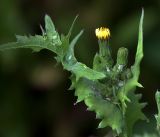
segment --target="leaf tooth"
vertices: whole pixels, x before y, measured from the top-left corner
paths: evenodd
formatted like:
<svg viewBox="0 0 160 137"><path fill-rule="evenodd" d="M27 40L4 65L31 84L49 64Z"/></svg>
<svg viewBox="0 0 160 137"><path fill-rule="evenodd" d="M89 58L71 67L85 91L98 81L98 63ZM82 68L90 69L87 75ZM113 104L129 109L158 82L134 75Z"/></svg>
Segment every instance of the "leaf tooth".
<svg viewBox="0 0 160 137"><path fill-rule="evenodd" d="M45 36L46 33L41 24L40 23L40 28L43 36Z"/></svg>
<svg viewBox="0 0 160 137"><path fill-rule="evenodd" d="M125 101L130 102L132 101L126 96L124 98L124 102L126 106L127 107L126 103L125 102Z"/></svg>
<svg viewBox="0 0 160 137"><path fill-rule="evenodd" d="M99 123L98 128L104 128L105 126L104 122L103 121L103 120Z"/></svg>
<svg viewBox="0 0 160 137"><path fill-rule="evenodd" d="M96 119L101 119L103 116L101 112L96 112Z"/></svg>
<svg viewBox="0 0 160 137"><path fill-rule="evenodd" d="M75 106L80 102L75 102L74 105Z"/></svg>
<svg viewBox="0 0 160 137"><path fill-rule="evenodd" d="M109 121L105 118L99 123L98 128L105 128L106 126L110 126ZM120 133L121 132L119 128L118 130L115 126L116 125L112 125L112 129L117 131L117 133Z"/></svg>
<svg viewBox="0 0 160 137"><path fill-rule="evenodd" d="M77 103L79 103L83 101L83 99L82 98L78 98L76 102Z"/></svg>
<svg viewBox="0 0 160 137"><path fill-rule="evenodd" d="M101 118L100 115L96 114L96 119L100 119Z"/></svg>
<svg viewBox="0 0 160 137"><path fill-rule="evenodd" d="M69 37L70 38L74 25L78 17L78 14L73 21L72 25L71 26L67 35L67 37Z"/></svg>
<svg viewBox="0 0 160 137"><path fill-rule="evenodd" d="M73 83L68 89L68 90L72 90L76 88L75 87Z"/></svg>
<svg viewBox="0 0 160 137"><path fill-rule="evenodd" d="M142 94L137 94L134 96L136 96L138 100L142 98Z"/></svg>
<svg viewBox="0 0 160 137"><path fill-rule="evenodd" d="M139 88L143 88L143 85L137 82L136 81L136 86L141 87Z"/></svg>
<svg viewBox="0 0 160 137"><path fill-rule="evenodd" d="M149 103L144 102L139 104L141 105L140 106L143 108Z"/></svg>
<svg viewBox="0 0 160 137"><path fill-rule="evenodd" d="M89 111L93 111L93 109L88 107L86 110Z"/></svg>

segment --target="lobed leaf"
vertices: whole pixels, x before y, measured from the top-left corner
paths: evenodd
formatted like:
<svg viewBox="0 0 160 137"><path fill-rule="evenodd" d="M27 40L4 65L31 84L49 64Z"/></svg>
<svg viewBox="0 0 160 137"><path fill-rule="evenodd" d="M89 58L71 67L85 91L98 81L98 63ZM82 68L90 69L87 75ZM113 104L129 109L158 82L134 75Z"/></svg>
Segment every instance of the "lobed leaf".
<svg viewBox="0 0 160 137"><path fill-rule="evenodd" d="M73 83L72 87L76 88L75 89L75 96L77 96L77 103L83 101L84 101L88 108L87 109L87 110L96 112L96 118L101 119L102 119L98 127L101 128L105 128L103 127L109 126L119 134L120 134L124 123L122 114L120 110L117 105L112 103L111 101L103 99L103 98L100 93L102 92L99 90L105 90L98 87L100 87L100 86L98 82L94 81L92 81L86 78L83 78L79 79L76 83L75 77L72 77L72 81Z"/></svg>
<svg viewBox="0 0 160 137"><path fill-rule="evenodd" d="M127 104L126 106L126 101L129 101L129 98L127 96L129 91L131 91L135 90L136 86L140 87L144 87L139 83L138 82L138 81L140 73L140 64L142 60L143 56L143 24L144 12L142 9L142 13L139 26L139 30L138 43L137 50L136 54L135 61L134 65L131 68L131 72L132 70L133 77L127 81L125 85L120 89L118 95L120 100L121 100L123 111L124 114L125 112L125 111Z"/></svg>
<svg viewBox="0 0 160 137"><path fill-rule="evenodd" d="M129 95L130 102L127 103L127 107L125 116L126 122L126 130L127 134L129 137L132 136L132 131L135 124L138 120L147 120L147 119L143 112L142 113L142 109L146 106L146 103L139 103L139 99L140 100L142 95L140 94L135 94L134 92L130 92Z"/></svg>
<svg viewBox="0 0 160 137"><path fill-rule="evenodd" d="M0 45L0 49L1 51L13 49L22 48L29 48L36 52L40 51L42 49L47 49L53 52L56 52L57 46L61 45L61 41L59 37L58 32L55 31L55 28L53 23L51 19L47 14L45 17L45 28L46 34L45 36L43 31L42 33L43 33L42 37L41 35L29 36L23 36L17 35L16 37L17 41L15 42L13 42L5 44Z"/></svg>

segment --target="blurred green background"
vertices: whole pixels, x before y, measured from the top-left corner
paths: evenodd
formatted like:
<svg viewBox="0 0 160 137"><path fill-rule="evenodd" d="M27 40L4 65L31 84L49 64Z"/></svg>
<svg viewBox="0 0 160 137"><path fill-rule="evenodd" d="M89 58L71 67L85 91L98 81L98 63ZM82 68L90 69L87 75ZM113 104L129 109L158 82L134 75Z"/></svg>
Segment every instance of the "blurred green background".
<svg viewBox="0 0 160 137"><path fill-rule="evenodd" d="M15 35L41 34L40 24L44 25L44 16L46 13L51 16L57 28L58 32L66 34L75 16L79 13L79 18L74 29L73 36L81 30L79 29L85 29L85 33L81 38L76 47L76 56L80 61L85 63L91 67L94 54L98 51L97 40L94 34L95 27L106 26L110 28L111 32L111 39L110 41L114 58L116 58L116 52L119 47L124 46L130 49L130 58L131 62L133 64L137 43L138 26L142 8L143 6L145 11L144 28L144 58L142 63L140 80L144 88L136 90L144 95L142 101L147 101L148 105L144 111L152 120L150 125L144 122L137 124L135 132L143 132L145 128L150 132L154 132L155 125L154 123L153 114L157 112L154 97L155 92L160 86L160 15L160 0L87 0L1 0L0 5L0 44L12 41L15 41ZM84 104L82 103L74 105L76 98L73 91L67 91L71 83L68 78L70 73L62 70L61 66L55 67L54 54L46 50L43 50L38 53L34 53L30 50L19 49L0 53L0 137L97 137L104 136L108 128L98 130L97 127L99 120L96 120L94 112L87 112Z"/></svg>

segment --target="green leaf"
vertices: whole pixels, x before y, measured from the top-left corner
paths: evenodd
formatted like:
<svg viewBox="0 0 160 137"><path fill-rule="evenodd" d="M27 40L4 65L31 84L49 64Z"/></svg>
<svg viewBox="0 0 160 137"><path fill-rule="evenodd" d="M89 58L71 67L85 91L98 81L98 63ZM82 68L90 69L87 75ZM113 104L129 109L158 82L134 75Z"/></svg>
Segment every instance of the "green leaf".
<svg viewBox="0 0 160 137"><path fill-rule="evenodd" d="M122 114L120 110L116 105L111 103L112 102L103 99L102 97L95 94L96 95L91 95L86 98L85 100L85 104L88 106L89 110L95 111L96 112L96 116L97 118L101 118L102 120L99 125L99 126L97 127L102 128L109 126L114 130L118 133L116 134L120 134L124 123L123 124L123 119Z"/></svg>
<svg viewBox="0 0 160 137"><path fill-rule="evenodd" d="M84 77L91 80L101 79L105 77L105 75L103 73L95 71L92 69L88 67L84 64L79 62L78 62L72 66L69 66L71 67L67 69L70 70L73 74L77 75L76 76L77 81L79 78Z"/></svg>
<svg viewBox="0 0 160 137"><path fill-rule="evenodd" d="M89 80L85 78L83 78L79 79L79 80L77 83L75 79L73 80L72 78L72 83L74 83L75 82L74 86L75 90L75 96L77 96L77 103L78 103L86 99L89 95L94 94L94 92L92 88L92 84L94 86L92 81Z"/></svg>
<svg viewBox="0 0 160 137"><path fill-rule="evenodd" d="M77 96L77 103L83 101L83 99L85 103L88 107L87 110L92 111L94 111L96 114L96 118L101 119L102 119L98 127L101 128L103 128L109 126L119 134L121 131L124 123L123 122L122 114L120 110L117 106L117 105L112 103L111 101L103 99L103 98L100 93L103 92L99 90L105 90L98 87L100 87L100 86L98 81L92 81L88 79L84 78L79 79L76 83L75 77L72 77L72 84L73 82L72 89L74 86L75 90L75 96Z"/></svg>
<svg viewBox="0 0 160 137"><path fill-rule="evenodd" d="M130 92L129 95L130 102L127 103L127 107L125 116L126 120L126 131L128 136L131 137L132 135L132 131L135 124L138 120L147 120L147 119L143 112L142 113L142 109L146 106L146 103L139 103L139 99L140 100L142 95L140 94L135 94L134 92Z"/></svg>
<svg viewBox="0 0 160 137"><path fill-rule="evenodd" d="M132 70L133 77L127 81L125 85L119 90L118 96L122 104L123 112L124 114L125 112L125 111L127 104L126 106L126 101L130 101L129 100L127 96L129 91L131 91L135 90L136 86L140 87L144 87L139 83L138 82L138 81L140 73L140 64L142 60L143 56L143 24L144 12L142 9L142 13L139 26L139 30L138 43L137 50L136 54L135 61L134 65L131 68L131 72Z"/></svg>
<svg viewBox="0 0 160 137"><path fill-rule="evenodd" d="M63 50L62 54L65 54L60 56L62 57L60 58L64 58L60 60L62 60L62 63L65 69L72 72L76 77L76 81L77 80L82 77L84 77L88 79L94 80L99 79L101 79L105 77L105 74L101 73L102 72L98 72L94 70L93 70L85 65L85 64L78 62L74 55L74 48L78 40L83 33L83 31L80 31L80 32L72 41L69 45L67 49L66 47L65 50ZM64 46L66 45L63 45L63 41L62 40L62 45Z"/></svg>
<svg viewBox="0 0 160 137"><path fill-rule="evenodd" d="M66 53L68 50L70 43L70 37L75 23L78 17L79 16L76 16L73 22L72 23L72 24L67 35L68 36L63 35L62 33L61 38L62 43L61 48L57 49L58 56L58 60L61 60L63 63L63 60L64 56L68 56L70 55L66 55ZM78 40L81 35L82 35L83 31L81 31L78 35L79 36L77 36L74 38ZM79 38L77 39L76 37L77 37Z"/></svg>
<svg viewBox="0 0 160 137"><path fill-rule="evenodd" d="M74 48L81 35L83 34L83 30L82 29L72 41L70 44L66 43L66 45L62 45L63 47L63 53L64 55L62 57L64 56L65 57L62 63L65 65L63 66L67 68L66 69L72 65L70 64L76 63L74 62L78 62L77 61L74 54ZM67 37L66 38L67 40Z"/></svg>
<svg viewBox="0 0 160 137"><path fill-rule="evenodd" d="M52 36L56 34L55 27L50 16L46 15L45 16L45 28L47 35L51 35Z"/></svg>
<svg viewBox="0 0 160 137"><path fill-rule="evenodd" d="M0 45L0 49L1 51L13 49L22 48L30 48L35 52L37 52L41 50L42 49L47 49L53 52L56 52L60 45L61 45L61 41L58 34L55 30L55 28L52 22L50 17L47 14L45 17L45 27L47 35L45 37L44 33L41 37L41 35L30 36L26 37L28 36L20 36L18 35L16 36L17 40L16 42L13 42L5 44Z"/></svg>
<svg viewBox="0 0 160 137"><path fill-rule="evenodd" d="M49 42L50 41L46 41L43 36L35 35L37 36L29 36L31 37L23 36L17 36L17 42L13 42L1 45L0 44L0 49L1 51L14 49L21 48L30 48L35 52L40 51L42 49L47 49L52 51L53 53L55 49L52 46Z"/></svg>
<svg viewBox="0 0 160 137"><path fill-rule="evenodd" d="M55 27L51 19L48 15L45 15L45 29L47 37L47 39L49 39L51 41L52 45L57 45L55 44L61 45L62 44L60 40L59 34L58 33L55 29Z"/></svg>
<svg viewBox="0 0 160 137"><path fill-rule="evenodd" d="M70 38L73 28L78 17L78 14L73 21L71 26L67 35L68 38Z"/></svg>

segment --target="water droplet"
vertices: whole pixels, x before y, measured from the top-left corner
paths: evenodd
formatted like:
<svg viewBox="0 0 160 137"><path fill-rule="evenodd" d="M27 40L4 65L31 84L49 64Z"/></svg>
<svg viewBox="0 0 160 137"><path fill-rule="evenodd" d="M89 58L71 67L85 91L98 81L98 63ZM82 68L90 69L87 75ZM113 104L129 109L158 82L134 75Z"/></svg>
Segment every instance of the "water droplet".
<svg viewBox="0 0 160 137"><path fill-rule="evenodd" d="M111 72L110 71L109 67L106 66L106 67L107 72Z"/></svg>
<svg viewBox="0 0 160 137"><path fill-rule="evenodd" d="M122 70L124 66L125 65L118 65L118 68L121 72Z"/></svg>
<svg viewBox="0 0 160 137"><path fill-rule="evenodd" d="M121 80L118 84L119 87L122 87L124 84L123 80L122 82Z"/></svg>
<svg viewBox="0 0 160 137"><path fill-rule="evenodd" d="M85 65L82 66L85 68L87 68L87 66Z"/></svg>
<svg viewBox="0 0 160 137"><path fill-rule="evenodd" d="M56 39L57 39L57 35L55 35L51 38Z"/></svg>
<svg viewBox="0 0 160 137"><path fill-rule="evenodd" d="M111 101L111 99L107 97L106 96L106 100Z"/></svg>
<svg viewBox="0 0 160 137"><path fill-rule="evenodd" d="M71 60L72 56L70 55L68 58L68 60Z"/></svg>

